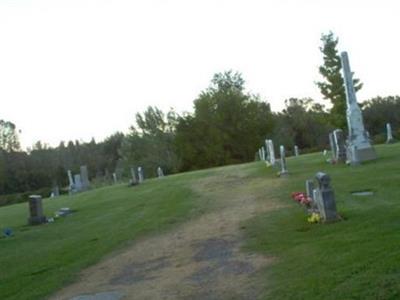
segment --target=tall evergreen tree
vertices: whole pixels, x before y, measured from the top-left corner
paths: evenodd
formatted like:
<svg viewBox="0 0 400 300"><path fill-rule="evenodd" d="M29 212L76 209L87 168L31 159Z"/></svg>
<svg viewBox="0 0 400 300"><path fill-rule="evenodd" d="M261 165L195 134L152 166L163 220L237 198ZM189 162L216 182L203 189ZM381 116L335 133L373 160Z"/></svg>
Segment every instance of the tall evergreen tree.
<svg viewBox="0 0 400 300"><path fill-rule="evenodd" d="M344 80L341 71L342 67L340 57L337 48L339 40L331 31L327 34L322 34L321 40L322 42L320 49L323 55L324 64L319 67L319 73L323 76L324 80L316 83L325 99L331 101L332 105L331 112L331 122L336 128L346 129L346 100L344 84ZM362 84L359 79L353 79L355 91L362 89Z"/></svg>

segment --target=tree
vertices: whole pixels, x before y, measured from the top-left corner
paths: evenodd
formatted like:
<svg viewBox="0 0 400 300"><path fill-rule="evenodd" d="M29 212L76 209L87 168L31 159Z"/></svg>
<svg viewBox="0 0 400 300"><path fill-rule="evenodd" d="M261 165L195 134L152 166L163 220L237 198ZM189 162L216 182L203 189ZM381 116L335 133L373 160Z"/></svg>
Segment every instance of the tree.
<svg viewBox="0 0 400 300"><path fill-rule="evenodd" d="M8 121L0 120L0 149L2 149L8 152L20 150L20 146L18 134L16 127L13 123Z"/></svg>
<svg viewBox="0 0 400 300"><path fill-rule="evenodd" d="M321 40L322 42L320 49L323 55L323 64L319 68L319 73L323 76L324 80L316 83L322 94L325 99L331 101L332 107L330 111L331 115L331 123L338 128L345 129L346 125L346 100L344 84L344 80L341 73L341 69L342 69L340 57L338 53L337 47L339 40L331 31L327 34L322 34ZM356 92L362 88L362 84L359 79L353 79L354 88Z"/></svg>

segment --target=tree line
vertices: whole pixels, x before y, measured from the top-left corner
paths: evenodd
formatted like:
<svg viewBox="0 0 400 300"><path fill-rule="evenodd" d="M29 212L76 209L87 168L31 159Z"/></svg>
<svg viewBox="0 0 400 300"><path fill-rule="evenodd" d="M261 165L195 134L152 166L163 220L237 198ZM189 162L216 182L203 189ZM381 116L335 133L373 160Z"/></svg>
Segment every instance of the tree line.
<svg viewBox="0 0 400 300"><path fill-rule="evenodd" d="M328 148L328 133L336 128L346 129L345 112L345 96L339 55L337 50L338 38L331 33L323 35L321 50L324 62L319 70L324 80L316 83L325 99L333 106L329 109L309 98L292 98L285 100L285 108L279 112L272 112L270 104L258 95L245 92L245 81L240 73L231 71L214 74L209 87L200 93L193 103L194 108L192 113L179 114L172 110L165 112L156 107L148 107L146 111L136 114L135 123L126 134L117 132L99 143L93 139L89 142L70 141L66 143L62 142L55 148L39 142L27 151L21 151L16 126L12 122L0 120L0 196L0 205L25 200L27 195L35 191L47 195L53 186L68 187L67 169L77 174L81 165L87 165L92 185L101 185L111 182L111 173L117 173L118 177L128 177L130 168L142 166L146 177L156 176L156 170L159 165L168 174L230 164L248 162L255 159L255 153L267 137L274 140L275 145L284 145L290 154L295 144L299 147L303 153ZM385 138L385 125L388 121L395 130L400 126L400 96L388 97L377 97L364 102L362 106L366 128L375 142L383 142ZM354 83L357 89L363 87L359 80L355 78Z"/></svg>

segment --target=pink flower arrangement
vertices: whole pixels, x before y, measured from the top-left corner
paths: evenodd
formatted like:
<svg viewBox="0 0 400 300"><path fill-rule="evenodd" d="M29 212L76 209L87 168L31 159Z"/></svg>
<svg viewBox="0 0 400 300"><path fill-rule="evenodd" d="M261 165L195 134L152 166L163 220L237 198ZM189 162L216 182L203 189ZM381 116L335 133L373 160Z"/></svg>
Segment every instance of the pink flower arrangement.
<svg viewBox="0 0 400 300"><path fill-rule="evenodd" d="M313 200L304 193L302 192L293 192L292 194L292 198L297 202L303 205L304 205L308 206L312 201Z"/></svg>

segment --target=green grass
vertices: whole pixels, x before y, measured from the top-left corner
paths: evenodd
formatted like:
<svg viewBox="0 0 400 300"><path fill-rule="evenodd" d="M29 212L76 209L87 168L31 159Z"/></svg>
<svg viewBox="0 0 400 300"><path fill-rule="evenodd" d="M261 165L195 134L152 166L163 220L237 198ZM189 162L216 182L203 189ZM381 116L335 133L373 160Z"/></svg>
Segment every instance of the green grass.
<svg viewBox="0 0 400 300"><path fill-rule="evenodd" d="M262 201L270 201L282 204L273 211L257 215L243 224L246 240L245 249L260 252L275 259L260 276L265 287L264 299L400 299L400 144L376 146L379 160L355 167L327 164L321 153L310 154L288 159L289 178L276 178L276 169L266 168L261 162L169 176L159 180L149 180L140 186L132 188L122 185L100 188L71 197L67 196L44 200L45 214L50 216L61 207L69 207L77 212L51 224L36 226L27 226L28 204L18 204L0 208L0 228L12 227L16 233L13 238L0 238L0 299L43 299L61 287L76 280L78 272L108 255L133 243L139 238L164 232L206 211L221 209L224 202L215 201L216 197L229 197L232 193L232 184ZM325 171L331 176L339 213L344 217L343 221L331 224L307 224L304 210L290 198L291 192L305 190L305 180L314 176L317 171ZM192 189L199 178L239 175L246 177L242 184L228 181L221 185L214 179L206 186L207 191ZM350 191L371 189L376 193L372 196L352 196ZM265 188L260 188L260 179L265 181Z"/></svg>
<svg viewBox="0 0 400 300"><path fill-rule="evenodd" d="M120 249L144 235L158 233L194 216L204 210L207 202L189 188L195 179L211 174L212 169L183 175L169 176L159 180L150 180L139 186L133 188L126 185L119 185L93 190L70 197L66 196L44 200L45 214L52 217L59 208L69 207L77 212L50 224L35 226L26 226L28 214L28 203L18 204L0 208L0 229L11 226L16 234L13 238L0 238L0 299L42 299L64 285L73 281L80 270L94 263L112 251Z"/></svg>
<svg viewBox="0 0 400 300"><path fill-rule="evenodd" d="M289 179L278 179L284 182L281 187L271 189L268 195L289 206L256 217L247 223L247 248L275 257L273 265L265 270L265 299L400 299L400 144L376 146L379 160L355 167L340 165L330 165L324 162L322 154L311 154L289 159L288 168L291 173ZM314 176L317 171L323 171L329 173L335 192L338 212L344 217L344 221L331 224L307 224L304 210L290 198L291 191L305 191L305 180ZM376 193L372 196L359 197L351 195L350 191L371 189ZM270 169L268 177L273 178L275 172Z"/></svg>

